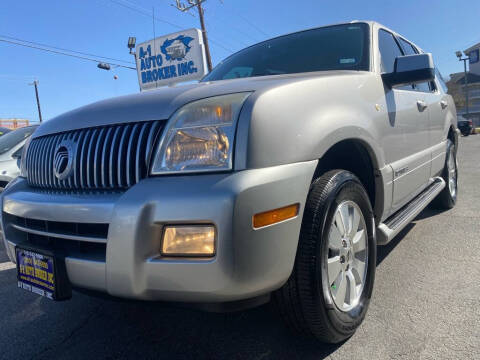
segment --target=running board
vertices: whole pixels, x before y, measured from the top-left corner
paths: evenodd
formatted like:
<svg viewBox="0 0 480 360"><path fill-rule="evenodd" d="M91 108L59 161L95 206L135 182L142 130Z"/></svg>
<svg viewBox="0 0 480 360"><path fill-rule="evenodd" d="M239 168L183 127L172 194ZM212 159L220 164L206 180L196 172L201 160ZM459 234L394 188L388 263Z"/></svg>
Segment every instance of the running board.
<svg viewBox="0 0 480 360"><path fill-rule="evenodd" d="M412 200L398 211L383 222L378 225L377 230L377 245L386 245L408 224L439 194L446 185L442 177L435 177L433 183L430 185Z"/></svg>

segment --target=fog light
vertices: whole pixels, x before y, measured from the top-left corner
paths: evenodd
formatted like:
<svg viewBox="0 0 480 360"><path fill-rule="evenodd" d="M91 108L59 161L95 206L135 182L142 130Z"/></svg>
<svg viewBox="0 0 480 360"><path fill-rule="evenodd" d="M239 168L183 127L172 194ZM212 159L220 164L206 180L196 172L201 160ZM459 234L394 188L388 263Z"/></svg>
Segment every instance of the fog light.
<svg viewBox="0 0 480 360"><path fill-rule="evenodd" d="M162 255L175 256L213 256L215 253L215 230L214 226L199 225L195 226L166 226L163 233L162 250Z"/></svg>

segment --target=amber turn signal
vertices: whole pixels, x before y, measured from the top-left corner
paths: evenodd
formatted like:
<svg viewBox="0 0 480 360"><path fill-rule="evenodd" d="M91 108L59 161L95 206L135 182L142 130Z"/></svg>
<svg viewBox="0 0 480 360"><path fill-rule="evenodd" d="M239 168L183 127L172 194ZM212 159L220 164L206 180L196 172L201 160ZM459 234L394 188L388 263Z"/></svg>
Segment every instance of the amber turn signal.
<svg viewBox="0 0 480 360"><path fill-rule="evenodd" d="M267 226L293 218L297 216L299 211L299 203L280 208L260 213L254 215L252 221L253 219L253 226L255 229Z"/></svg>

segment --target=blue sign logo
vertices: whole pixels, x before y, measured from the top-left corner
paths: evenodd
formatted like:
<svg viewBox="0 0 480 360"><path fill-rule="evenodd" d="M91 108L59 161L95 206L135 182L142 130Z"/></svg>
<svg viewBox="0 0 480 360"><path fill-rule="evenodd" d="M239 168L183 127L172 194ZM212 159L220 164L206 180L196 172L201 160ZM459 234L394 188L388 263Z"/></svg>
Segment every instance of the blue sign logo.
<svg viewBox="0 0 480 360"><path fill-rule="evenodd" d="M189 44L194 38L182 35L180 35L173 39L169 39L165 40L163 44L160 48L161 52L165 55L166 60L172 61L176 60L180 61L185 58L186 54L190 51L191 47Z"/></svg>

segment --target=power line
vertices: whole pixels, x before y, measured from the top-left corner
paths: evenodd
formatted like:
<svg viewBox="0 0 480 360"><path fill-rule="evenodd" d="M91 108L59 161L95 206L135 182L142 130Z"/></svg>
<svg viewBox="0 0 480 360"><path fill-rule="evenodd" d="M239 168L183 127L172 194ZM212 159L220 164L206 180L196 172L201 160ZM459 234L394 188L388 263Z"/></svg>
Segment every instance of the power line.
<svg viewBox="0 0 480 360"><path fill-rule="evenodd" d="M176 0L176 8L182 12L185 12L192 8L197 8L198 11L201 28L204 46L206 57L207 66L209 73L212 69L212 64L210 51L209 47L208 38L205 26L204 11L202 3L207 0L188 0L189 6L184 5L180 0Z"/></svg>
<svg viewBox="0 0 480 360"><path fill-rule="evenodd" d="M108 0L111 2L118 5L131 10L145 16L151 18L153 13L149 10L127 0L120 1L116 0ZM179 25L157 17L158 16L154 16L155 21L161 22L169 25L175 28L183 31L185 27ZM219 41L215 40L210 37L209 40L211 43L217 46L230 53L235 51L225 46Z"/></svg>
<svg viewBox="0 0 480 360"><path fill-rule="evenodd" d="M229 3L231 7L235 10L235 16L239 17L253 28L255 29L262 34L268 37L272 36L268 34L259 27L242 15L241 14L234 6ZM225 2L221 1L222 4L225 4L223 3Z"/></svg>
<svg viewBox="0 0 480 360"><path fill-rule="evenodd" d="M35 45L39 46L58 50L92 57L99 58L121 62L130 64L134 64L133 62L109 57L102 56L94 54L67 49L65 48L57 47L45 44L32 41L25 40L13 37L2 35L0 35L0 37L7 39L21 42Z"/></svg>
<svg viewBox="0 0 480 360"><path fill-rule="evenodd" d="M253 23L248 20L248 19L241 15L242 14L237 13L237 16L243 20L252 27L262 34L268 37L272 36L268 34L266 32L262 30Z"/></svg>
<svg viewBox="0 0 480 360"><path fill-rule="evenodd" d="M132 4L130 6L122 2L114 0L108 0L111 1L111 2L124 7L141 14L145 16L151 17L152 15L151 11L149 11L149 10L129 2L126 3ZM155 16L154 18L155 20L156 21L164 23L181 30L184 28L180 26L163 19L159 18Z"/></svg>
<svg viewBox="0 0 480 360"><path fill-rule="evenodd" d="M3 42L16 45L35 49L43 51L61 55L68 56L81 59L98 63L99 62L101 62L97 59L93 59L88 57L71 54L64 52L45 48L33 45L30 45L23 43L15 41L3 39L0 39L0 42ZM136 70L136 68L116 63L110 62L108 63L111 65Z"/></svg>
<svg viewBox="0 0 480 360"><path fill-rule="evenodd" d="M0 78L9 80L28 81L34 80L37 78L34 76L14 75L0 74Z"/></svg>

